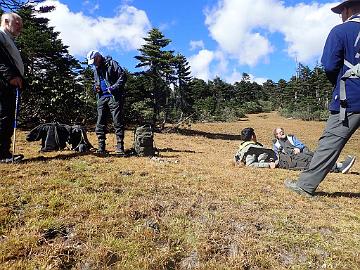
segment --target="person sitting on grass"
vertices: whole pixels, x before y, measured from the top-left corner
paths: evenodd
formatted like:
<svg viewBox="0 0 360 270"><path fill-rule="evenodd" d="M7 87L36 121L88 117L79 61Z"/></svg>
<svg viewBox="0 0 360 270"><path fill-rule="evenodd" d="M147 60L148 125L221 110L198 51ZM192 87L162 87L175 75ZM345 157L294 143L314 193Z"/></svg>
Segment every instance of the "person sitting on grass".
<svg viewBox="0 0 360 270"><path fill-rule="evenodd" d="M279 167L284 168L303 170L308 169L314 154L311 150L294 135L286 134L282 127L275 128L273 133L275 138L273 141L273 149L279 161ZM353 163L354 163L355 157L349 155L343 162L339 162L335 163L331 171L337 173L347 173L350 169Z"/></svg>
<svg viewBox="0 0 360 270"><path fill-rule="evenodd" d="M249 127L241 130L241 140L243 141L240 145L238 150L234 158L235 164L239 165L243 165L251 167L262 168L269 168L273 169L276 168L277 164L275 161L275 154L273 150L264 148L263 145L258 142L257 141L256 135L253 128Z"/></svg>

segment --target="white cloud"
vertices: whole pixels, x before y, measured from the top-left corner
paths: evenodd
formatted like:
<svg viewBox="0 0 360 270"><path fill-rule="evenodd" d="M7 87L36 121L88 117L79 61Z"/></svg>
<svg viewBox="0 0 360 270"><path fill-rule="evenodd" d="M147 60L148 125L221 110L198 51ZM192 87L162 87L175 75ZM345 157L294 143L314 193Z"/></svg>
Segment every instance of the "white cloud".
<svg viewBox="0 0 360 270"><path fill-rule="evenodd" d="M201 48L199 49L203 49L205 48L203 40L193 41L192 39L190 42L190 49L191 51Z"/></svg>
<svg viewBox="0 0 360 270"><path fill-rule="evenodd" d="M240 65L245 64L251 66L256 66L259 62L268 60L268 56L276 49L276 44L272 44L270 41L271 34L277 32L282 34L287 45L287 52L291 57L296 58L301 62L305 62L313 60L320 55L327 35L332 26L340 22L338 16L331 13L330 9L335 4L329 4L321 5L317 3L307 4L301 4L291 7L286 7L283 1L277 0L219 0L217 5L213 8L205 11L206 19L205 23L208 27L211 36L218 44L219 48L231 58L236 59Z"/></svg>
<svg viewBox="0 0 360 270"><path fill-rule="evenodd" d="M203 50L199 51L199 53L195 55L190 57L188 60L191 67L192 76L196 77L197 78L202 79L206 81L212 78L210 71L210 65L213 60L215 55L214 52L207 50Z"/></svg>
<svg viewBox="0 0 360 270"><path fill-rule="evenodd" d="M85 55L91 49L111 48L119 52L124 51L128 51L137 49L144 43L143 38L151 27L149 20L145 12L134 7L126 5L120 7L115 17L110 18L100 17L89 17L80 12L75 13L69 10L68 6L57 1L52 0L48 0L40 5L52 5L57 8L52 12L40 15L50 19L49 25L54 26L56 31L60 32L59 36L62 40L64 44L69 46L69 52L73 55Z"/></svg>
<svg viewBox="0 0 360 270"><path fill-rule="evenodd" d="M227 82L233 84L236 82L240 82L241 81L243 77L243 73L237 72L239 71L234 70L230 75L231 76L226 77L225 80ZM269 79L254 76L253 74L248 74L250 78L250 81L255 82L261 85Z"/></svg>

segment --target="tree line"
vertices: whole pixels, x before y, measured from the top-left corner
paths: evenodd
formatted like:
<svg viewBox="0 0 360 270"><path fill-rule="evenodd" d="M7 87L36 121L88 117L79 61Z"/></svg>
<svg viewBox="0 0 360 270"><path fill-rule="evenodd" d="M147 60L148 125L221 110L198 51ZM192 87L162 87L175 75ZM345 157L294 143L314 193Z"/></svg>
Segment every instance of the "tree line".
<svg viewBox="0 0 360 270"><path fill-rule="evenodd" d="M313 70L300 64L296 75L288 81L282 79L277 82L270 80L261 85L251 80L249 74L243 73L240 81L230 84L218 77L208 81L191 77L191 68L185 56L178 52L166 49L171 42L159 29L154 28L149 31L136 55L138 72L128 72L128 78L125 88L126 94L125 115L127 124L151 123L161 128L167 123L175 123L189 117L195 121L232 121L244 117L246 113L256 113L277 110L286 116L310 120L326 118L331 92L331 87L321 66L317 65ZM39 12L51 12L54 7L44 7L39 11L30 2L14 7L24 20L24 29L17 41L25 65L26 75L26 87L22 94L20 123L29 126L45 122L79 123L84 125L93 124L96 119L96 102L93 90L93 77L91 68L70 55L68 49L59 38L59 33L48 25L48 19L37 16ZM0 8L6 8L1 1Z"/></svg>

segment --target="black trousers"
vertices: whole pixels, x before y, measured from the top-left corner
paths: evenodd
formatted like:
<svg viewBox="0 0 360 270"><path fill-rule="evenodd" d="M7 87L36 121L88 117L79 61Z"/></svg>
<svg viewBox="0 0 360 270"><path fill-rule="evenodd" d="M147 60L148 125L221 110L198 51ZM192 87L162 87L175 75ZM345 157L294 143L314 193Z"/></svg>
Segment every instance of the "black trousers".
<svg viewBox="0 0 360 270"><path fill-rule="evenodd" d="M15 114L16 98L16 90L12 88L6 88L4 89L0 89L0 158L5 158L10 156L11 138L13 134Z"/></svg>
<svg viewBox="0 0 360 270"><path fill-rule="evenodd" d="M95 130L97 136L99 141L106 141L106 132L107 120L110 114L113 121L116 137L118 143L123 143L124 135L124 116L123 112L124 102L124 98L120 96L114 96L110 97L102 97L97 100L97 122Z"/></svg>

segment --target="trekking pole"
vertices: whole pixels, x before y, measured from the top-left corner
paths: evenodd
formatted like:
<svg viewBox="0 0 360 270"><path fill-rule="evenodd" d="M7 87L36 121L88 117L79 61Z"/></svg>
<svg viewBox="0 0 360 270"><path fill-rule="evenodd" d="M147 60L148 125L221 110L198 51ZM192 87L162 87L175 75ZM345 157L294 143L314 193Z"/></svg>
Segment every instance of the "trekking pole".
<svg viewBox="0 0 360 270"><path fill-rule="evenodd" d="M12 158L12 163L14 163L14 159L16 146L16 138L17 120L19 108L19 104L20 94L19 88L16 88L16 96L15 111L14 126L13 137L13 141Z"/></svg>

